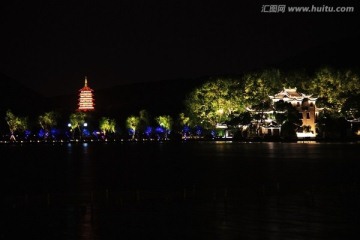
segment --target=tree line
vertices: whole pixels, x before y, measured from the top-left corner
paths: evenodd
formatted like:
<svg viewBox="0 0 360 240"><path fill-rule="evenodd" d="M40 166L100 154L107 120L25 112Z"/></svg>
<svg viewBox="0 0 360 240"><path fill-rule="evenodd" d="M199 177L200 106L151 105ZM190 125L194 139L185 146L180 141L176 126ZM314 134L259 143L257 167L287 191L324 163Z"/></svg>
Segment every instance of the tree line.
<svg viewBox="0 0 360 240"><path fill-rule="evenodd" d="M272 109L271 118L282 127L283 137L293 136L297 128L302 124L298 117L298 112L291 104L282 102L272 104L270 96L273 96L284 88L297 88L298 92L309 94L317 98L316 106L322 109L317 124L318 131L336 135L339 131L339 126L344 126L349 119L355 119L360 117L360 84L359 75L356 71L349 69L336 69L325 67L313 72L299 71L285 72L278 69L270 69L247 73L238 78L211 78L207 81L184 96L184 110L176 116L165 115L150 117L150 113L146 110L142 110L137 114L126 117L125 123L117 124L116 119L105 117L96 120L96 126L86 127L88 113L78 112L72 113L69 117L68 131L64 131L69 139L90 137L84 130L97 129L97 134L100 139L115 138L120 131L122 137L133 140L154 138L159 139L195 137L214 136L218 135L217 126L223 124L238 131L239 126L246 126L247 131L240 134L245 137L258 134L256 130L262 123L264 110ZM9 139L15 142L17 133L24 136L29 131L28 118L16 116L12 111L8 110L5 117L9 130ZM57 126L58 113L51 111L40 115L37 120L39 128L39 139L57 138L52 132ZM256 126L252 125L253 119L258 120Z"/></svg>
<svg viewBox="0 0 360 240"><path fill-rule="evenodd" d="M140 138L148 138L167 139L173 128L174 124L173 118L168 115L162 115L150 120L150 116L147 110L141 110L138 115L132 115L126 118L125 131L122 132L121 135L117 135L122 127L118 125L116 119L107 117L102 117L95 122L91 120L91 113L89 113L78 111L70 114L68 118L67 128L63 126L58 127L59 114L54 111L45 112L37 118L37 126L35 131L31 131L28 117L22 117L15 115L10 109L6 113L5 119L9 130L9 135L6 135L10 141L15 141L19 138L22 140L27 140L31 139L36 140L58 140L63 139L73 140L94 139L103 140L114 139L119 136L128 139L136 140ZM92 123L92 127L88 123L89 119ZM154 124L152 126L148 124Z"/></svg>

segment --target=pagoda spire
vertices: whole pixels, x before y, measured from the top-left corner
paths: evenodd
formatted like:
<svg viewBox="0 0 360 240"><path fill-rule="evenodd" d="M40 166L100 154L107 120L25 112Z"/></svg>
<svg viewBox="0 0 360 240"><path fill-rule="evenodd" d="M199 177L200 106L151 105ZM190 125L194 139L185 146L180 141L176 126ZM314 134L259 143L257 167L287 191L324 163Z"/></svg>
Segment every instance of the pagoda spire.
<svg viewBox="0 0 360 240"><path fill-rule="evenodd" d="M95 92L88 86L87 77L85 76L84 86L83 88L79 90L79 96L78 111L85 111L83 112L89 111L93 111L94 109L94 96L93 92Z"/></svg>

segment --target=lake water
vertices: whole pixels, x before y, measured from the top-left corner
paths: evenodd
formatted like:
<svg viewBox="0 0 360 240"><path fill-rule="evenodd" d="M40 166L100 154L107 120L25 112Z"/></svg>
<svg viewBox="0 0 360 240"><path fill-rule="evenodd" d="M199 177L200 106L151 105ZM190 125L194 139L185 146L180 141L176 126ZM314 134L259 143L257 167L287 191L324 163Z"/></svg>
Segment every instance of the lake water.
<svg viewBox="0 0 360 240"><path fill-rule="evenodd" d="M0 145L1 169L1 224L0 239L17 239L21 238L40 239L349 239L356 236L360 218L360 177L359 144L315 143L250 143L216 142L187 142L183 143L85 143Z"/></svg>

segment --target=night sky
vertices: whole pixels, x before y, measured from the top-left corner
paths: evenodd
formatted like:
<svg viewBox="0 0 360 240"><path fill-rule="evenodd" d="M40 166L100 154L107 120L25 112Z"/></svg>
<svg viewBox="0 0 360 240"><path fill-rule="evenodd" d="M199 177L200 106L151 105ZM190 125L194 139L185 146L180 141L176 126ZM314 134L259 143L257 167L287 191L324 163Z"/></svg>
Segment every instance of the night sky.
<svg viewBox="0 0 360 240"><path fill-rule="evenodd" d="M0 15L1 43L0 72L9 76L45 95L51 96L73 92L82 87L84 76L88 76L91 87L96 89L135 82L197 78L205 76L228 74L239 74L243 72L285 62L290 58L298 55L307 50L329 42L355 37L359 32L359 15L356 6L348 1L338 1L338 5L328 4L332 6L355 6L354 13L261 13L262 4L284 4L296 6L309 6L309 1L237 1L235 5L225 1L196 3L192 1L159 1L121 0L114 2L84 0L68 3L61 1L45 1L41 3L33 1L11 1L1 6L2 10ZM311 0L310 5L316 2Z"/></svg>

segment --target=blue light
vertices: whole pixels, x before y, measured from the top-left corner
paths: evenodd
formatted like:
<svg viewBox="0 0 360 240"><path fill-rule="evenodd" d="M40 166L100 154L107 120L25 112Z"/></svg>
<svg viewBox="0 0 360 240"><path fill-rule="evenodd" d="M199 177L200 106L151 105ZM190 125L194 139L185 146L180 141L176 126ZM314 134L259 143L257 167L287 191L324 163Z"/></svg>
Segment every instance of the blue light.
<svg viewBox="0 0 360 240"><path fill-rule="evenodd" d="M73 136L72 132L68 131L67 132L66 130L65 135L68 139L72 139L73 137Z"/></svg>
<svg viewBox="0 0 360 240"><path fill-rule="evenodd" d="M82 132L84 137L89 137L91 135L89 130L87 129L83 129L83 131Z"/></svg>
<svg viewBox="0 0 360 240"><path fill-rule="evenodd" d="M196 135L200 136L201 134L202 136L202 131L203 131L201 127L199 126L195 126L195 131Z"/></svg>
<svg viewBox="0 0 360 240"><path fill-rule="evenodd" d="M101 133L100 130L94 130L92 133L92 134L98 141L99 137L101 137Z"/></svg>
<svg viewBox="0 0 360 240"><path fill-rule="evenodd" d="M156 133L161 134L165 132L165 130L161 127L157 127L155 130Z"/></svg>
<svg viewBox="0 0 360 240"><path fill-rule="evenodd" d="M153 130L152 127L148 126L147 126L144 132L147 137L149 137L151 134Z"/></svg>
<svg viewBox="0 0 360 240"><path fill-rule="evenodd" d="M190 131L190 127L186 125L182 127L184 128L182 129L183 133L189 133Z"/></svg>
<svg viewBox="0 0 360 240"><path fill-rule="evenodd" d="M45 131L42 129L40 129L38 133L38 137L41 138L43 138L45 135Z"/></svg>
<svg viewBox="0 0 360 240"><path fill-rule="evenodd" d="M30 136L31 132L30 130L25 130L25 138L28 138Z"/></svg>
<svg viewBox="0 0 360 240"><path fill-rule="evenodd" d="M53 128L52 128L50 132L52 137L55 138L60 134L60 130Z"/></svg>
<svg viewBox="0 0 360 240"><path fill-rule="evenodd" d="M130 136L134 136L135 131L132 129L128 129L128 135Z"/></svg>

